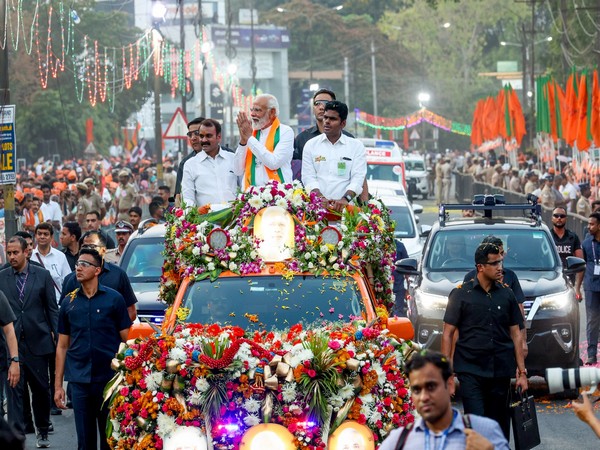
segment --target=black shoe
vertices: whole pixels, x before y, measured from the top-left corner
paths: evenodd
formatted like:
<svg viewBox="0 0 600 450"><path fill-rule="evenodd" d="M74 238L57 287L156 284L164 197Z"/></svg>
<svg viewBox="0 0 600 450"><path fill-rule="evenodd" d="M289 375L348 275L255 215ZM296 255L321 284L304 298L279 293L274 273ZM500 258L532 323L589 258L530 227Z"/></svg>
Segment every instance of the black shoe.
<svg viewBox="0 0 600 450"><path fill-rule="evenodd" d="M50 422L49 426L48 427L48 432L49 434L54 432L54 428L52 423Z"/></svg>
<svg viewBox="0 0 600 450"><path fill-rule="evenodd" d="M48 438L48 434L46 433L39 433L37 436L36 447L39 448L46 448L50 447L50 442Z"/></svg>
<svg viewBox="0 0 600 450"><path fill-rule="evenodd" d="M50 414L53 415L62 415L62 411L61 409L54 406L51 409Z"/></svg>

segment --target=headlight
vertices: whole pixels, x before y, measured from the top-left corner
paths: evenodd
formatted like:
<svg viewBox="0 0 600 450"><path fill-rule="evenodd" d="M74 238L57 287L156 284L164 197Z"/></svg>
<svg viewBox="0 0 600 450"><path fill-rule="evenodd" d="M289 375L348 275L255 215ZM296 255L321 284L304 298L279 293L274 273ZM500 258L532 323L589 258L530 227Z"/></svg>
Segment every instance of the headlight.
<svg viewBox="0 0 600 450"><path fill-rule="evenodd" d="M555 310L565 308L571 302L572 298L572 292L568 290L557 294L552 294L541 297L540 308L544 309Z"/></svg>
<svg viewBox="0 0 600 450"><path fill-rule="evenodd" d="M355 421L347 420L342 423L330 436L327 448L330 450L357 449L373 450L375 446L372 431L364 425L362 425Z"/></svg>
<svg viewBox="0 0 600 450"><path fill-rule="evenodd" d="M254 426L247 430L243 436L240 445L240 450L265 450L269 449L278 450L295 450L294 437L286 428L277 424L269 423Z"/></svg>
<svg viewBox="0 0 600 450"><path fill-rule="evenodd" d="M419 306L425 309L434 310L445 310L448 300L448 296L443 296L427 293L420 291L416 291L415 296L415 300Z"/></svg>

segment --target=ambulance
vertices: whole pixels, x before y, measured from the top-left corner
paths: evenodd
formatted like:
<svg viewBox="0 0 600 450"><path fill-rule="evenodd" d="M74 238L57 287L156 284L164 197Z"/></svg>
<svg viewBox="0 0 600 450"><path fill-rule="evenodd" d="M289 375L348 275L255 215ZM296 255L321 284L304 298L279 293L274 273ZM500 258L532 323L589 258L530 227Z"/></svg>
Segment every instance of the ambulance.
<svg viewBox="0 0 600 450"><path fill-rule="evenodd" d="M396 142L389 140L385 140L369 138L358 138L365 146L367 161L367 180L372 180L393 181L401 184L405 193L407 189L405 165L403 161L403 151Z"/></svg>

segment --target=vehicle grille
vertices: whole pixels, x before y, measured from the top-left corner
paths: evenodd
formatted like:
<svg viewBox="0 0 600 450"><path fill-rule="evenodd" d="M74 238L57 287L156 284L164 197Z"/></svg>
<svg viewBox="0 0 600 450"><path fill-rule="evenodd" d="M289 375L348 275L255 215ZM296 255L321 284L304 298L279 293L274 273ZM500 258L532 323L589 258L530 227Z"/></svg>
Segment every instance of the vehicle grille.
<svg viewBox="0 0 600 450"><path fill-rule="evenodd" d="M523 303L525 315L526 318L532 307L535 300L535 297L526 297L525 301Z"/></svg>

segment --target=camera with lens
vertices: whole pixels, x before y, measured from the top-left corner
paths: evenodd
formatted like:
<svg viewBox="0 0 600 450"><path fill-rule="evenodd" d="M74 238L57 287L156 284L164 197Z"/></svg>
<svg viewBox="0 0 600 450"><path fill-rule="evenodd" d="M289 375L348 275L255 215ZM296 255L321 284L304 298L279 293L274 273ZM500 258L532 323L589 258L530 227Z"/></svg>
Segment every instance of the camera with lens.
<svg viewBox="0 0 600 450"><path fill-rule="evenodd" d="M589 392L593 393L600 382L600 368L592 367L570 368L569 369L557 368L552 368L546 369L546 378L548 385L550 394L562 392L571 389L577 389L583 386L590 386L591 388Z"/></svg>

